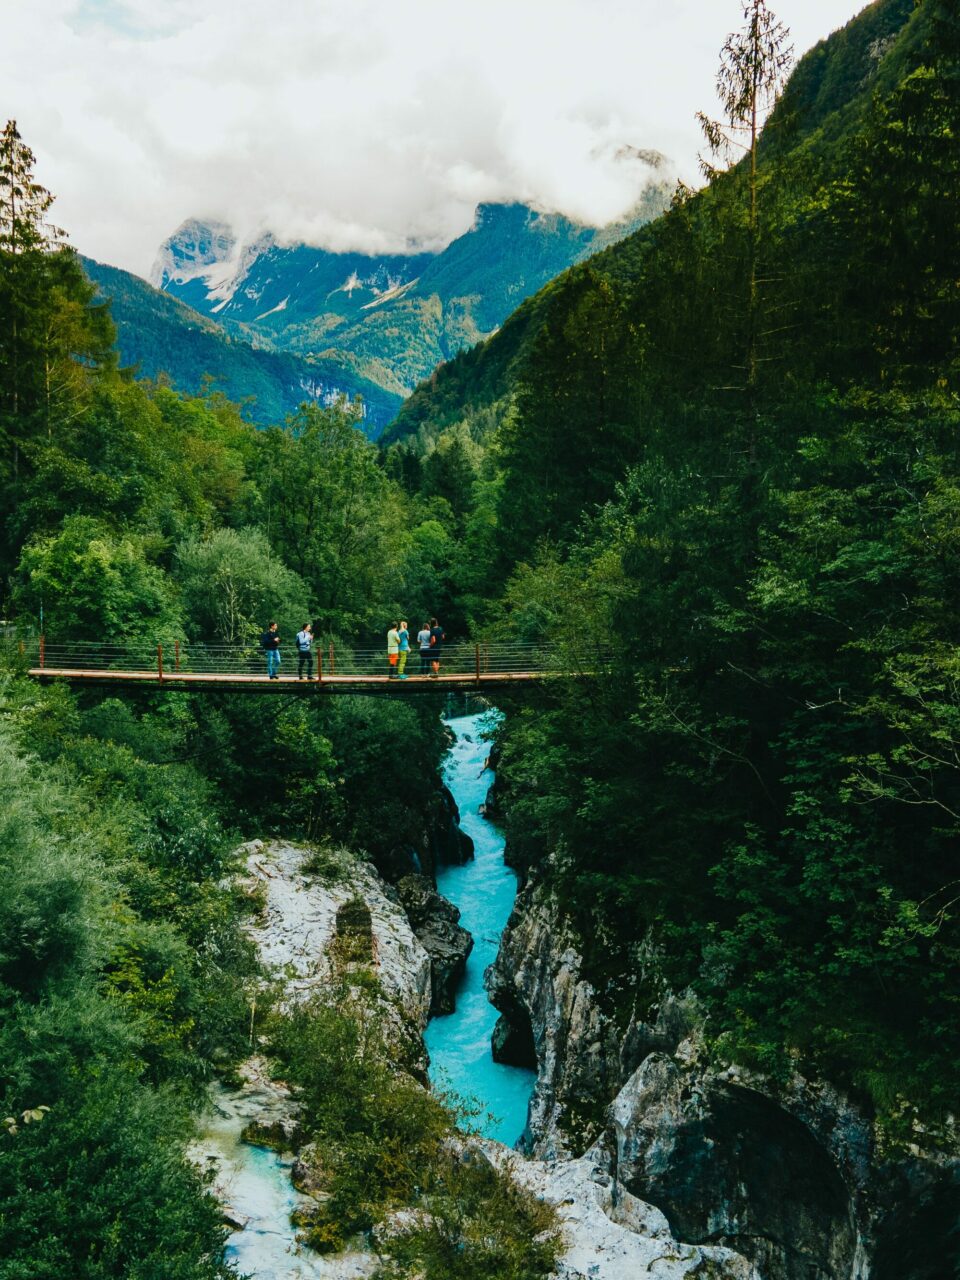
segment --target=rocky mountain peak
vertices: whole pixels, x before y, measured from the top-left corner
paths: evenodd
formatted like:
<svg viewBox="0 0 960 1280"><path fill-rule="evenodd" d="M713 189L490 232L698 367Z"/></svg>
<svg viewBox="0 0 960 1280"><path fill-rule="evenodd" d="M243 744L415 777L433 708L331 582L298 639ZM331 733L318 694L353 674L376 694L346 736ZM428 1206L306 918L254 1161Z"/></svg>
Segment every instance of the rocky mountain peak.
<svg viewBox="0 0 960 1280"><path fill-rule="evenodd" d="M223 221L187 218L161 246L150 273L150 282L162 290L172 279L181 282L196 276L205 269L224 262L232 257L237 246L237 238L231 226Z"/></svg>

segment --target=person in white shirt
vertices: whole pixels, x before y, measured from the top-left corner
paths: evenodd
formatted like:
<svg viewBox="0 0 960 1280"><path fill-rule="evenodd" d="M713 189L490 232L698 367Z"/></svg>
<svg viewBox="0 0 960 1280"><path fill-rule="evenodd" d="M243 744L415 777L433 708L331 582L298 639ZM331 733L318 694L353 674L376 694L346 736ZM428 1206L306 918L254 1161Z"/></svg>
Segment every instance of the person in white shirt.
<svg viewBox="0 0 960 1280"><path fill-rule="evenodd" d="M431 635L429 623L424 622L421 629L418 633L417 640L419 646L420 658L420 675L430 675L430 641Z"/></svg>
<svg viewBox="0 0 960 1280"><path fill-rule="evenodd" d="M298 655L298 679L304 680L304 666L307 670L307 679L313 679L313 661L312 646L313 642L312 625L308 622L303 627L301 631L297 633L296 640Z"/></svg>

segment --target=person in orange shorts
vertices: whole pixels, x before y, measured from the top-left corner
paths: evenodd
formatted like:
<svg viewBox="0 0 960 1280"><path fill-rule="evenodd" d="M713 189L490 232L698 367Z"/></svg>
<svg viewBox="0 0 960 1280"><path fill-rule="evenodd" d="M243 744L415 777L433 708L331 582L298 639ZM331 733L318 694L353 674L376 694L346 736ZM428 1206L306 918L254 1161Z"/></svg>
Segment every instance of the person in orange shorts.
<svg viewBox="0 0 960 1280"><path fill-rule="evenodd" d="M400 646L400 637L398 629L398 623L394 622L387 634L387 648L388 674L391 679L397 678L397 670Z"/></svg>

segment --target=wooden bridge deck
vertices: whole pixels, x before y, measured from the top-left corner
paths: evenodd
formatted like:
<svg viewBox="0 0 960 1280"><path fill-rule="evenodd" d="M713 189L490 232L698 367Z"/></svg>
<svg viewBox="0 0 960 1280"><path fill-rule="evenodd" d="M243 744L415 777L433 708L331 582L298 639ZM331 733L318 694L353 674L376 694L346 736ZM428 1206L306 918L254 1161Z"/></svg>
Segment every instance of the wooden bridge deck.
<svg viewBox="0 0 960 1280"><path fill-rule="evenodd" d="M204 691L231 690L266 693L294 693L306 696L372 692L405 694L447 692L493 692L506 686L528 684L553 677L561 673L535 672L491 672L471 675L467 673L441 673L437 678L413 674L402 680L382 675L328 675L310 680L287 674L271 679L264 674L189 672L166 672L161 676L157 671L72 669L46 666L29 668L28 675L42 682L63 681L87 685L132 685Z"/></svg>

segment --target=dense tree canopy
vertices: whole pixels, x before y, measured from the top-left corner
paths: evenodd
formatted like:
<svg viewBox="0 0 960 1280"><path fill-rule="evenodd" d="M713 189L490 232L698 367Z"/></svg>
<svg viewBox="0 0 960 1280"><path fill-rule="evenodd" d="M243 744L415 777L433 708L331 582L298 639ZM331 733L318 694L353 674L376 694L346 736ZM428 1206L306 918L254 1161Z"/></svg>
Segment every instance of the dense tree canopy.
<svg viewBox="0 0 960 1280"><path fill-rule="evenodd" d="M919 1115L934 1133L959 1089L957 859L960 842L960 394L957 148L960 30L950 0L885 0L802 63L747 161L678 196L666 217L550 285L480 350L458 357L404 411L411 433L378 451L345 406L309 407L261 432L217 394L192 399L117 372L108 317L46 222L49 204L13 125L0 144L0 194L15 192L15 218L0 212L0 480L3 613L19 630L93 643L180 637L248 644L274 613L287 631L311 616L320 635L376 643L394 617L442 614L448 631L556 642L592 679L554 683L509 709L501 740L503 804L515 862L550 888L583 945L587 976L614 1017L648 1019L666 987L696 993L713 1050L780 1073L796 1063L856 1092L893 1133ZM182 1155L187 1113L207 1079L245 1052L255 969L226 880L234 829L344 839L388 869L421 839L445 742L432 700L332 701L143 693L123 699L27 686L12 651L1 688L0 777L8 802L0 820L0 1100L16 1131L0 1129L0 1276L144 1276L225 1276L217 1216ZM78 1211L76 1150L95 1151L101 1200ZM320 1068L289 1051L309 1088Z"/></svg>

